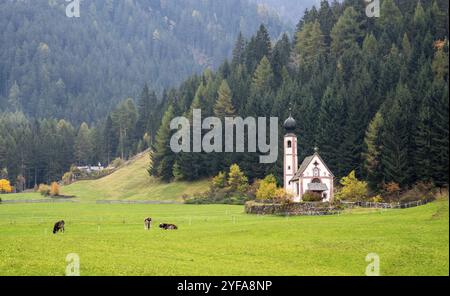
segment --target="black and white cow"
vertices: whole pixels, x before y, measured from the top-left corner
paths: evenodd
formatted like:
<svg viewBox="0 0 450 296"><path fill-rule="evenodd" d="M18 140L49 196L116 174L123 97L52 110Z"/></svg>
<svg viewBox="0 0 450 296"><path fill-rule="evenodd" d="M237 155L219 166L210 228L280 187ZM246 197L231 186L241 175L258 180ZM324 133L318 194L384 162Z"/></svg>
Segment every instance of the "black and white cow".
<svg viewBox="0 0 450 296"><path fill-rule="evenodd" d="M144 221L144 226L145 230L150 230L152 222L152 218L146 218Z"/></svg>

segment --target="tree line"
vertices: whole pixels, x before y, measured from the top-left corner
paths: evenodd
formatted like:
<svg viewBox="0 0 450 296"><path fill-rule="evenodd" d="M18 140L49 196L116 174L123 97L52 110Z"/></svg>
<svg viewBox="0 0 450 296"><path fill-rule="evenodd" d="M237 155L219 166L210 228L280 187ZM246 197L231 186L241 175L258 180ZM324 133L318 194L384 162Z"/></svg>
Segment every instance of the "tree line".
<svg viewBox="0 0 450 296"><path fill-rule="evenodd" d="M86 123L75 126L67 120L50 118L46 119L35 119L29 118L20 111L0 113L0 179L8 179L18 190L33 187L42 183L49 184L54 181L60 180L64 173L68 171L72 165L84 166L101 164L105 167L118 157L126 159L147 149L152 145L160 120L161 99L146 86L136 103L130 98L118 104L106 119L90 126Z"/></svg>
<svg viewBox="0 0 450 296"><path fill-rule="evenodd" d="M292 105L292 114L297 120L297 130L300 160L313 153L313 148L318 145L322 156L338 178L346 176L355 169L357 176L368 180L373 190L378 190L386 184L394 182L405 188L419 181L432 182L440 186L448 185L448 110L448 1L381 1L381 18L368 18L365 14L365 3L361 0L346 0L341 3L322 1L319 8L308 10L298 24L294 38L284 35L274 43L263 24L256 35L247 40L242 34L236 41L232 59L225 61L216 72L208 71L190 78L178 88L169 91L167 105L153 148L150 173L166 181L177 180L192 180L216 175L236 162L251 180L273 174L281 183L283 160L280 156L276 165L260 165L256 153L173 153L169 147L170 139L174 132L169 127L170 120L176 116L185 116L192 121L192 109L202 109L202 116L255 116L288 118L288 106ZM280 134L284 132L280 120Z"/></svg>

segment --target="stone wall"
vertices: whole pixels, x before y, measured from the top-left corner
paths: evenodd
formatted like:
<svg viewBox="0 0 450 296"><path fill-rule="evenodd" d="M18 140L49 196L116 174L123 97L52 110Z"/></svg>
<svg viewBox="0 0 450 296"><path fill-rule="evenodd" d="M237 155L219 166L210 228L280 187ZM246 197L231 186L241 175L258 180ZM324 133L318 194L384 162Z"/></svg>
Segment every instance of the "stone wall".
<svg viewBox="0 0 450 296"><path fill-rule="evenodd" d="M283 204L261 203L250 201L245 204L245 211L247 214L266 215L279 215L302 216L310 216L331 215L340 213L339 208L338 208L328 203L317 203L311 202Z"/></svg>

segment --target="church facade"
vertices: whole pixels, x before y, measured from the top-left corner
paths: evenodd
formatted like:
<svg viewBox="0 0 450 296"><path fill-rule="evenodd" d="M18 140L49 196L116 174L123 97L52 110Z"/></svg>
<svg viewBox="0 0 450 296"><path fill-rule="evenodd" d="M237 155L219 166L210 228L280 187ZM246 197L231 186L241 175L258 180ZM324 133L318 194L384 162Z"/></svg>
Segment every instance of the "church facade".
<svg viewBox="0 0 450 296"><path fill-rule="evenodd" d="M334 175L321 157L317 148L315 148L315 153L312 155L305 158L299 167L297 135L294 134L296 127L296 122L291 116L285 121L284 126L286 133L284 139L284 186L285 190L294 196L294 202L301 202L304 194L308 192L316 193L321 195L324 201L334 201Z"/></svg>

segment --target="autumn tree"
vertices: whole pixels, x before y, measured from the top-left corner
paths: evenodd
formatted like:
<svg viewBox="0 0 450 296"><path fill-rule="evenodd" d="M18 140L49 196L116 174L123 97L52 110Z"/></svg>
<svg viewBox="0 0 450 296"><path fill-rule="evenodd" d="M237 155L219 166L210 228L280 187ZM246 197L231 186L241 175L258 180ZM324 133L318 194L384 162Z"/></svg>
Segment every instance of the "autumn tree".
<svg viewBox="0 0 450 296"><path fill-rule="evenodd" d="M5 179L1 179L0 182L0 193L11 193L13 189L12 186L11 186L9 181Z"/></svg>
<svg viewBox="0 0 450 296"><path fill-rule="evenodd" d="M342 189L338 192L336 196L338 200L353 201L364 200L368 195L368 185L366 182L358 180L356 177L355 171L352 171L348 176L341 179L340 184L342 185Z"/></svg>

